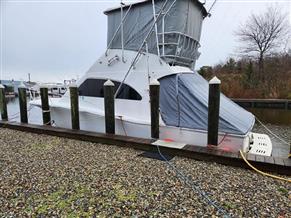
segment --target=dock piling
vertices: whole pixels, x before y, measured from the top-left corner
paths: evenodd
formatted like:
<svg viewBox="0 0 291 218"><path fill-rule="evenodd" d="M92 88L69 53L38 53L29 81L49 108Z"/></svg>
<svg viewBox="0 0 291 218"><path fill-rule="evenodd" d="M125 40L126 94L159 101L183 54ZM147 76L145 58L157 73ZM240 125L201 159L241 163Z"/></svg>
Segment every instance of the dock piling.
<svg viewBox="0 0 291 218"><path fill-rule="evenodd" d="M7 105L6 99L5 96L5 88L1 83L0 85L0 105L1 119L4 120L8 120Z"/></svg>
<svg viewBox="0 0 291 218"><path fill-rule="evenodd" d="M20 119L21 123L28 123L27 108L27 98L26 87L23 85L22 85L18 87L19 102L20 110Z"/></svg>
<svg viewBox="0 0 291 218"><path fill-rule="evenodd" d="M221 81L216 77L215 77L210 80L209 85L209 89L208 108L208 145L213 145L217 146L218 144L218 135L219 119L220 99L220 87Z"/></svg>
<svg viewBox="0 0 291 218"><path fill-rule="evenodd" d="M113 82L109 80L107 80L104 84L104 102L105 120L105 125L106 133L113 134L115 134L115 103L114 99L115 91L115 86Z"/></svg>
<svg viewBox="0 0 291 218"><path fill-rule="evenodd" d="M156 80L155 80L150 83L150 98L151 116L151 137L155 139L158 139L159 137L159 106L160 88L160 83Z"/></svg>
<svg viewBox="0 0 291 218"><path fill-rule="evenodd" d="M76 84L74 83L75 84L71 84L69 88L70 89L70 93L71 111L71 115L72 129L78 130L80 129L79 114L79 101L78 88Z"/></svg>
<svg viewBox="0 0 291 218"><path fill-rule="evenodd" d="M42 86L40 89L41 100L42 110L43 124L46 125L51 125L51 120L50 111L48 95L48 88L46 86Z"/></svg>

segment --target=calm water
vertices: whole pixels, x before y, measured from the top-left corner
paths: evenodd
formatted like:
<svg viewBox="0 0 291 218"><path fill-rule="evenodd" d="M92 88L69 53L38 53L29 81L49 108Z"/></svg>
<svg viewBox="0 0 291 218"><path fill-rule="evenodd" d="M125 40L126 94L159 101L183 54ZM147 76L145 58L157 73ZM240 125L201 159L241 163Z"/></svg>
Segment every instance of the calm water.
<svg viewBox="0 0 291 218"><path fill-rule="evenodd" d="M266 123L278 125L291 125L291 110L275 109L261 109L253 108L251 109L247 109L251 112L259 119L264 123Z"/></svg>
<svg viewBox="0 0 291 218"><path fill-rule="evenodd" d="M7 111L8 109L8 116L9 120L14 121L20 122L19 106L19 102L18 98L8 98ZM35 106L32 107L28 105L27 107L28 109L28 117L29 123L36 124L42 124L42 113L41 109ZM29 99L28 100L29 102Z"/></svg>
<svg viewBox="0 0 291 218"><path fill-rule="evenodd" d="M267 123L279 125L291 125L291 110L287 111L288 110L274 109L249 109L252 113L256 115L262 122ZM18 98L10 98L12 99L8 99L8 111L9 117L13 119L15 121L19 121L19 103ZM42 118L41 109L37 107L32 107L29 112L29 122L35 124L42 124Z"/></svg>

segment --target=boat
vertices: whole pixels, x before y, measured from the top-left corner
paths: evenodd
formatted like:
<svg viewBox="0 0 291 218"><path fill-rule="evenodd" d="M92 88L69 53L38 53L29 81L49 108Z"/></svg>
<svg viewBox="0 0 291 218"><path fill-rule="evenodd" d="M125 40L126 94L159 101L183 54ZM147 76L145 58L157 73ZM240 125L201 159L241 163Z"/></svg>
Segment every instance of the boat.
<svg viewBox="0 0 291 218"><path fill-rule="evenodd" d="M48 87L48 95L55 98L58 97L60 97L65 94L67 90L67 86L66 84L58 83L37 83L33 85L28 87L28 92L32 99L34 99L38 96L40 96L40 87L45 86L47 89Z"/></svg>
<svg viewBox="0 0 291 218"><path fill-rule="evenodd" d="M15 85L16 85L14 80L13 79L11 80L0 80L0 85L1 83L4 87L5 92L5 96L8 98L14 98L16 96L17 92L15 90ZM16 81L17 85L19 84L18 80L17 83Z"/></svg>
<svg viewBox="0 0 291 218"><path fill-rule="evenodd" d="M61 83L52 83L48 84L43 84L39 86L43 86L44 85L48 87L48 94L51 96L56 97L60 97L65 94L67 89L65 85Z"/></svg>
<svg viewBox="0 0 291 218"><path fill-rule="evenodd" d="M200 39L203 20L208 16L207 10L199 0L146 0L143 1L110 9L104 12L108 17L108 39L107 48L104 53L77 82L79 93L80 128L84 130L105 133L104 94L103 84L109 79L115 84L115 116L116 134L144 138L151 138L149 86L151 82L160 81L160 141L172 142L167 145L181 148L187 144L199 146L208 146L207 141L208 99L208 82L194 70L195 63L199 56ZM221 93L219 124L219 142L216 148L225 151L235 152L242 150L249 153L270 156L272 152L272 144L269 136L251 132L255 122L254 115L237 105ZM60 99L50 99L50 108L52 120L58 127L71 128L70 95L67 91ZM30 104L40 106L40 100L33 100Z"/></svg>

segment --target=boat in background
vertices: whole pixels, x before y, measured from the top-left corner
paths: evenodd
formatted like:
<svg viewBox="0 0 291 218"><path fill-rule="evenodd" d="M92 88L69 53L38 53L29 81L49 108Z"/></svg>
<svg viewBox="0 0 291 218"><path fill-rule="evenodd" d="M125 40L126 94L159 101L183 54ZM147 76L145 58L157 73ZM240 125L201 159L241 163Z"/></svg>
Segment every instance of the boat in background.
<svg viewBox="0 0 291 218"><path fill-rule="evenodd" d="M49 96L56 97L60 97L66 93L67 88L64 84L60 83L52 83L48 84L43 84L39 85L41 86L45 85L48 89L48 92Z"/></svg>

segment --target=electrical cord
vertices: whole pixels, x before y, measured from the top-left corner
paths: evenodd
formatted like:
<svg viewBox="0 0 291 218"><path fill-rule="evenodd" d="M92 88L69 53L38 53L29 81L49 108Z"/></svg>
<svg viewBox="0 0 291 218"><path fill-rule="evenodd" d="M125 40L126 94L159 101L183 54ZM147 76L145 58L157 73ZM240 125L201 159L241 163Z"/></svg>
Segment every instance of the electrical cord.
<svg viewBox="0 0 291 218"><path fill-rule="evenodd" d="M240 149L240 154L243 159L249 167L256 171L256 172L265 176L266 176L276 179L283 181L287 181L287 182L291 183L291 179L286 179L282 177L277 176L263 172L259 170L249 163L247 159L245 157L242 151Z"/></svg>

